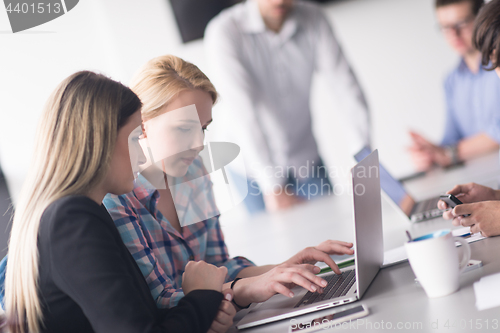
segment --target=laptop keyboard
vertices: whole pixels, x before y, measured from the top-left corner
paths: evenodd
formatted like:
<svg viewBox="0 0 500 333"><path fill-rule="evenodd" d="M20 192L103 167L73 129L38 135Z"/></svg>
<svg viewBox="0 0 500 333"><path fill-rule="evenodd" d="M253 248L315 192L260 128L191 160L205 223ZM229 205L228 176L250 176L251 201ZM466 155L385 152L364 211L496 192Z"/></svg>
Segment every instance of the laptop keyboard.
<svg viewBox="0 0 500 333"><path fill-rule="evenodd" d="M425 220L437 217L442 216L442 212L437 207L437 202L439 201L439 197L434 197L436 198L431 198L421 202L419 202L417 208L416 206L413 215L412 213L411 220L414 222Z"/></svg>
<svg viewBox="0 0 500 333"><path fill-rule="evenodd" d="M422 207L423 208L419 210L421 211L428 211L437 209L437 204L440 198L436 197L435 198L431 198L426 200L421 203Z"/></svg>
<svg viewBox="0 0 500 333"><path fill-rule="evenodd" d="M343 271L341 275L334 274L323 277L328 282L327 286L323 289L323 293L313 292L308 291L304 296L294 307L295 308L302 306L308 305L325 300L334 298L339 297L345 296L356 281L356 277L355 270Z"/></svg>

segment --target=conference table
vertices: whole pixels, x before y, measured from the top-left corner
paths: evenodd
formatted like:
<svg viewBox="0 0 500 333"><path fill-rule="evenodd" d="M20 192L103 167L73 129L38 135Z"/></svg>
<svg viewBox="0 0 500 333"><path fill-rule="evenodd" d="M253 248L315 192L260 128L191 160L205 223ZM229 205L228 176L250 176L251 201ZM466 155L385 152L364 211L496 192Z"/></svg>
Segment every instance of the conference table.
<svg viewBox="0 0 500 333"><path fill-rule="evenodd" d="M375 330L434 331L462 332L498 330L500 326L500 307L481 311L476 310L473 284L483 276L500 272L500 237L492 237L471 244L471 259L482 260L483 267L461 274L459 291L445 297L430 299L415 281L415 276L408 262L402 263L381 269L358 304L366 305L370 314L356 322L357 326L345 328L362 332ZM316 245L327 239L353 241L353 211L351 190L346 186L343 193L313 200L282 212L262 214L246 218L232 218L231 211L220 219L231 256L245 256L259 265L281 263L305 247ZM407 181L404 186L417 199L422 199L443 193L459 183L473 182L496 187L500 176L499 153L494 153L473 160L447 170L437 169L429 172L424 176ZM383 196L382 203L384 251L401 247L407 240L406 229L415 237L440 229L453 229L452 223L441 218L413 224ZM244 330L244 332L289 332L290 320L285 320ZM302 322L328 313L332 309L294 318ZM235 317L236 324L249 310L242 310ZM338 327L320 331L339 331ZM233 325L230 332L238 331ZM334 256L337 261L343 258Z"/></svg>

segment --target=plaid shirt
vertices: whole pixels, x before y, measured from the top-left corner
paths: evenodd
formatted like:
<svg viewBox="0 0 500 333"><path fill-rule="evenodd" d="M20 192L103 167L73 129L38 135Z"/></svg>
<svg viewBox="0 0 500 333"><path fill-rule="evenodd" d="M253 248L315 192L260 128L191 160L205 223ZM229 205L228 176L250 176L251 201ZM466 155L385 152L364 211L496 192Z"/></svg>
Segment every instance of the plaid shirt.
<svg viewBox="0 0 500 333"><path fill-rule="evenodd" d="M191 211L199 211L199 209L212 209L212 212L205 212L204 216L215 216L199 222L182 227L182 233L178 232L161 213L156 207L159 198L159 194L144 177L140 175L133 191L127 194L118 196L108 194L103 202L112 217L125 244L135 259L149 286L152 295L160 308L169 308L175 306L184 295L181 287L182 283L182 276L186 264L191 260L203 260L214 265L227 267L228 271L226 282L233 280L244 267L255 266L252 262L242 257L230 258L219 223L219 215L213 195L212 184L207 174L200 156L189 167L187 178L194 175L205 176L202 188L198 187L174 193L174 199L180 222ZM183 209L176 204L180 202L190 204L192 209Z"/></svg>

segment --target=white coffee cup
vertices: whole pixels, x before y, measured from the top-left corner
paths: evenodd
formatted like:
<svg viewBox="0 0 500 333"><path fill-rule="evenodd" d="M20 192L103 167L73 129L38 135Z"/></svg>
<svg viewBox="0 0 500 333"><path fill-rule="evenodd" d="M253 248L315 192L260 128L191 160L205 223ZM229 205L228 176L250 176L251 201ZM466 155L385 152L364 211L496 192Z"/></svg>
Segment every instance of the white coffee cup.
<svg viewBox="0 0 500 333"><path fill-rule="evenodd" d="M451 230L439 230L439 231L416 238L406 243L405 247L410 264L414 273L427 294L430 298L445 296L453 293L459 289L459 275L465 268L470 259L471 252L470 247L465 239L458 237L453 237ZM462 243L463 254L460 260L458 254L459 252L455 245L456 241Z"/></svg>

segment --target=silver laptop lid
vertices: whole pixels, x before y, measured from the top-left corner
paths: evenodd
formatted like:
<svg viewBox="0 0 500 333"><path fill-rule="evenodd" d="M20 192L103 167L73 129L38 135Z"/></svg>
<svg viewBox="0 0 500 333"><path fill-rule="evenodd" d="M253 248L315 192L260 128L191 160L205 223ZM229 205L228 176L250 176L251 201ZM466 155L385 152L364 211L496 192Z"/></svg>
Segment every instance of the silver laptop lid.
<svg viewBox="0 0 500 333"><path fill-rule="evenodd" d="M357 278L357 289L358 297L360 299L378 272L383 262L384 255L383 250L383 235L382 224L381 195L378 150L375 150L351 169L353 185L354 225L355 235L354 239L355 263Z"/></svg>

